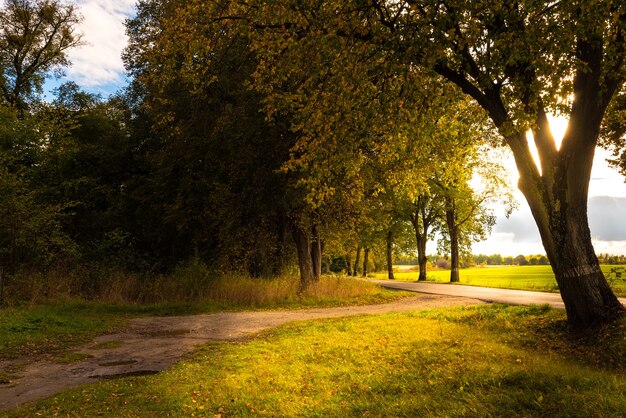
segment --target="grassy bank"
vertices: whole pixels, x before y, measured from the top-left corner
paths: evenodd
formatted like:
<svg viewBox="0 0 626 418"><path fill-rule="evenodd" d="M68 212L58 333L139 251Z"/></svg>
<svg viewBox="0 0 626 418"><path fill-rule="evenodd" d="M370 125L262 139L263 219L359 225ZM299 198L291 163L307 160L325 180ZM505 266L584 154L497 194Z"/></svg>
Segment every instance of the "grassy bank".
<svg viewBox="0 0 626 418"><path fill-rule="evenodd" d="M60 300L25 306L0 309L0 360L60 352L65 348L90 339L97 335L122 328L128 318L149 315L174 315L208 313L226 310L271 309L369 304L381 303L409 295L409 293L389 291L367 282L348 278L326 277L303 293L298 293L299 278L286 276L270 279L254 279L239 275L224 275L205 284L205 288L194 290L196 297L189 302L172 296L172 302L166 302L165 296L160 303L142 304L123 302L119 297L120 293L116 292L116 297L97 302L81 300Z"/></svg>
<svg viewBox="0 0 626 418"><path fill-rule="evenodd" d="M558 292L558 287L550 266L495 266L493 267L477 267L460 270L460 283L469 285L513 289ZM626 275L614 280L610 270L618 266L602 265L602 270L608 278L613 290L620 296L626 296ZM427 281L442 283L449 282L450 270L435 270L427 272ZM419 271L400 271L394 274L396 280L403 281L418 281ZM383 273L378 273L371 276L380 279L386 279L387 275Z"/></svg>
<svg viewBox="0 0 626 418"><path fill-rule="evenodd" d="M564 313L540 307L509 307L495 305L299 323L282 327L247 343L210 343L171 370L154 376L106 381L69 391L9 416L181 416L350 416L506 416L621 417L626 409L623 395L626 390L626 342L623 337L626 326L624 321L583 339L568 337L564 327Z"/></svg>

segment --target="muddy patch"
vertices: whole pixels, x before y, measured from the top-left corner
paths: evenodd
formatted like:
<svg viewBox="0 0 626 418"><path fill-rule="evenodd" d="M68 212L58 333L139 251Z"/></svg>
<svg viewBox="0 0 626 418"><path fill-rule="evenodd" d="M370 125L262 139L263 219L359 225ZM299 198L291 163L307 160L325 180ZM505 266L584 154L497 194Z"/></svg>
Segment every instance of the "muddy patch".
<svg viewBox="0 0 626 418"><path fill-rule="evenodd" d="M137 363L137 360L132 359L130 360L111 361L109 362L99 363L98 365L102 367L123 366L131 365Z"/></svg>
<svg viewBox="0 0 626 418"><path fill-rule="evenodd" d="M190 333L190 330L184 329L177 329L173 330L166 330L150 331L143 334L144 335L146 335L150 337L174 337L186 335Z"/></svg>

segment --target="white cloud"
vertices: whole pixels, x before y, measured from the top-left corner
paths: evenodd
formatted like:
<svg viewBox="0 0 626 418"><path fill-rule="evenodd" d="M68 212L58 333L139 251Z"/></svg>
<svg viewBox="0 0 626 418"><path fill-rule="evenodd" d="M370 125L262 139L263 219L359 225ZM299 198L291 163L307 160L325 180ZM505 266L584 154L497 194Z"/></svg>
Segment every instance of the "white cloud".
<svg viewBox="0 0 626 418"><path fill-rule="evenodd" d="M607 241L593 240L593 243L596 254L600 254L607 253L613 255L619 255L626 254L626 241Z"/></svg>
<svg viewBox="0 0 626 418"><path fill-rule="evenodd" d="M69 57L73 65L67 69L67 76L83 87L96 87L106 85L123 83L124 77L124 70L121 53L127 42L124 24L125 19L134 13L135 0L76 0L73 2L79 6L79 12L83 17L83 21L78 29L84 36L85 45L69 52Z"/></svg>

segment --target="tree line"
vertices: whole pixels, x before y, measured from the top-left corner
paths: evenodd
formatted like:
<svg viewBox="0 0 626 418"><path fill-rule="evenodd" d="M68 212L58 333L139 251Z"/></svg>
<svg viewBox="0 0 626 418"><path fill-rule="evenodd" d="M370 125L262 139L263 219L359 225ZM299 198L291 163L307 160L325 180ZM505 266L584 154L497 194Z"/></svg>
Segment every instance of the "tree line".
<svg viewBox="0 0 626 418"><path fill-rule="evenodd" d="M475 241L486 238L494 222L493 203L498 202L513 210L508 181L491 150L506 146L514 156L520 175L519 186L531 208L573 326L583 327L609 321L624 313L603 276L591 242L586 207L593 152L601 138L618 152L623 135L626 8L620 1L603 0L592 6L582 1L552 4L548 2L377 1L265 2L139 0L136 15L126 22L129 41L123 57L131 84L107 100L87 93L71 82L58 88L52 103L39 100L44 78L68 63L66 51L82 42L75 29L80 17L75 7L56 0L6 0L1 12L0 47L0 159L0 262L6 271L98 263L145 271L164 271L193 257L222 270L243 270L256 277L280 274L297 265L304 289L339 255L351 266L367 266L370 257L383 258L392 279L393 254L410 245L417 249L421 280L426 278L426 242L437 233L451 263L451 281L458 281L459 262ZM549 129L548 112L570 116L570 126L559 149ZM526 135L530 129L540 160L535 164Z"/></svg>
<svg viewBox="0 0 626 418"><path fill-rule="evenodd" d="M440 103L441 127L430 128L434 135L449 135L451 149L426 155L404 131L393 145L387 142L391 120L380 121L380 133L368 133L352 156L337 152L331 168L324 173L310 172L320 168L303 159L329 159L328 150L298 156L299 137L293 131L294 116L287 113L269 116L264 103L269 97L249 84L259 64L246 34L215 27L208 37L225 30L215 48L194 67L186 68L179 49L204 38L185 40L178 26L163 23L177 11L175 2L140 2L137 15L127 23L130 42L123 56L132 82L128 87L107 99L82 91L75 82L67 82L55 90L52 102L40 101L44 80L52 71L67 64L66 50L82 42L74 27L80 18L76 8L57 1L7 1L1 15L7 24L3 31L2 160L3 219L1 259L6 272L76 263L104 263L126 269L165 271L194 256L220 269L243 270L256 277L279 274L297 262L304 286L342 259L348 271L355 272L392 264L393 252L408 244L425 254L424 240L438 230L445 236L445 245L463 248L485 236L495 219L485 204L503 196L497 166L484 159L485 150L460 135L463 122L474 123L474 138L481 134L483 120L473 120L467 101L451 109L449 103ZM482 172L492 176L479 193L469 185L470 178ZM192 17L196 30L211 24L199 15ZM420 172L438 167L428 178ZM389 112L391 118L408 117Z"/></svg>
<svg viewBox="0 0 626 418"><path fill-rule="evenodd" d="M487 255L483 254L468 254L461 257L461 266L467 268L482 265L498 266L501 265L549 265L549 261L546 256L542 254L530 255L505 256L498 254ZM419 261L417 257L402 254L395 258L395 264L402 265L419 265ZM438 254L427 256L429 262L433 265L442 266L449 268L450 263L447 257ZM620 260L626 260L624 256L610 256L605 257L602 254L598 256L602 264L620 264ZM612 261L610 263L604 260Z"/></svg>

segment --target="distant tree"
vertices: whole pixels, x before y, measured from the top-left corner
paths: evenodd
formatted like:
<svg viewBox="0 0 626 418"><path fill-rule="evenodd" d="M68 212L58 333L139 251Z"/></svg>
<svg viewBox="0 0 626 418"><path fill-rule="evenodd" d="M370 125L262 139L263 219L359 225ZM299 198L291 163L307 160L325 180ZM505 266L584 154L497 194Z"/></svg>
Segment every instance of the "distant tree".
<svg viewBox="0 0 626 418"><path fill-rule="evenodd" d="M0 95L5 102L20 109L25 109L28 101L41 91L42 84L52 70L59 70L69 63L66 53L70 49L79 45L81 41L81 35L76 33L76 27L81 19L74 4L64 4L57 0L5 0L4 5L0 10Z"/></svg>
<svg viewBox="0 0 626 418"><path fill-rule="evenodd" d="M144 253L133 245L137 243L141 222L132 215L139 202L133 200L133 193L145 171L143 150L135 140L140 140L131 134L128 106L121 97L113 97L105 101L98 96L83 92L74 82L68 82L56 89L54 102L45 106L39 117L45 115L57 125L65 126L65 130L47 135L46 145L41 152L41 160L34 171L44 199L49 203L62 204L65 208L64 229L80 246L84 261L105 263L122 268L137 268L142 266L143 261L138 253Z"/></svg>
<svg viewBox="0 0 626 418"><path fill-rule="evenodd" d="M513 263L514 265L523 266L530 264L525 256L520 254L513 259Z"/></svg>

